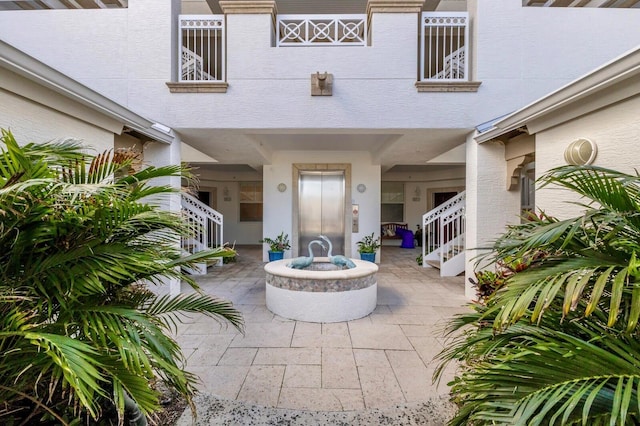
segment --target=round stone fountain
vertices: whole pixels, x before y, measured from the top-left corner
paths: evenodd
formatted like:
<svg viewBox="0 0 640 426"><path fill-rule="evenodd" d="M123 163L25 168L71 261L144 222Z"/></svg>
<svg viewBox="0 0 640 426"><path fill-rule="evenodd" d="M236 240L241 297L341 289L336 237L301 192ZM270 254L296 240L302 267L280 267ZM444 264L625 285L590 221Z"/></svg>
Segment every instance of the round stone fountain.
<svg viewBox="0 0 640 426"><path fill-rule="evenodd" d="M355 264L354 268L344 269L329 262L329 257L314 258L312 263L306 269L293 269L286 265L292 260L288 259L266 263L265 268L266 274L266 305L271 312L286 318L309 322L341 322L361 318L369 314L375 309L377 302L377 276L378 266L374 263L351 258Z"/></svg>

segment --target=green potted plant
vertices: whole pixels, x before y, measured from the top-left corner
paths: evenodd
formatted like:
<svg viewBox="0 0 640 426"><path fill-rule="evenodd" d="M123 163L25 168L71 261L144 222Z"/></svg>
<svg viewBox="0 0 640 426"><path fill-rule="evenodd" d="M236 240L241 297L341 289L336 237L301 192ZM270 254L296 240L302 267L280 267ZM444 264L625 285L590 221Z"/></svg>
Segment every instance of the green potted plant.
<svg viewBox="0 0 640 426"><path fill-rule="evenodd" d="M367 235L361 240L356 243L358 247L358 252L360 253L361 259L366 261L375 262L376 252L381 246L380 242L380 238L375 238L374 233L370 234L372 235Z"/></svg>
<svg viewBox="0 0 640 426"><path fill-rule="evenodd" d="M265 243L269 245L269 261L279 260L283 259L284 255L284 251L290 249L290 243L288 235L283 231L274 239L267 237L264 238L259 241L261 243Z"/></svg>

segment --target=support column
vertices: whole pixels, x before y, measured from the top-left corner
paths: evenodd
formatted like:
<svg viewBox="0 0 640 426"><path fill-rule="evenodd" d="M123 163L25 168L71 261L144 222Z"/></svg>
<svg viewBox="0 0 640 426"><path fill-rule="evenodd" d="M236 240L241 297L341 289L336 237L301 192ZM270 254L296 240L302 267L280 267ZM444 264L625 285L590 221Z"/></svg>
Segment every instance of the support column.
<svg viewBox="0 0 640 426"><path fill-rule="evenodd" d="M403 43L410 42L415 44L416 52L418 39L417 35L418 27L417 25L419 16L422 10L424 0L368 0L367 5L367 24L369 31L369 44L373 46L401 46L405 44L396 44L399 42ZM403 38L407 31L412 31L412 36L410 41ZM400 36L401 40L396 39Z"/></svg>
<svg viewBox="0 0 640 426"><path fill-rule="evenodd" d="M169 165L179 165L181 162L181 141L178 136L171 132L174 139L171 144L153 141L145 143L143 150L143 158L145 163L157 167ZM180 294L180 280L173 278L164 280L165 287L154 286L150 288L154 293L166 294L167 292L173 296ZM161 208L176 213L180 213L181 207L181 202L180 193L178 192L170 195L169 199L163 199L160 205ZM174 188L181 189L181 177L170 177L156 180L154 183L160 185L169 185ZM180 241L178 237L176 244L179 245Z"/></svg>
<svg viewBox="0 0 640 426"><path fill-rule="evenodd" d="M475 299L476 291L468 278L475 278L475 270L489 269L494 266L486 261L479 262L478 256L487 253L497 237L505 231L508 224L520 223L520 191L507 191L507 177L505 171L505 145L496 141L491 141L480 144L473 139L477 134L472 134L467 138L466 151L466 189L467 193L466 208L466 245L465 294L468 299Z"/></svg>
<svg viewBox="0 0 640 426"><path fill-rule="evenodd" d="M226 55L227 79L230 83L234 80L250 79L255 77L255 64L256 58L262 58L265 54L265 50L275 45L276 19L277 9L275 0L245 0L235 1L224 0L219 3L226 17Z"/></svg>

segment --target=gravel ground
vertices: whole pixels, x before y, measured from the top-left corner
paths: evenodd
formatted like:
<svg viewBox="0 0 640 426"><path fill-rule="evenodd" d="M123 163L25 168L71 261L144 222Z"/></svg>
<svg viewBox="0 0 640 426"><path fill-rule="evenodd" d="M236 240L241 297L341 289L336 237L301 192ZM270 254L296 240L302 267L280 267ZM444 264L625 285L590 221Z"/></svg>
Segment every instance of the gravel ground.
<svg viewBox="0 0 640 426"><path fill-rule="evenodd" d="M290 426L336 425L345 426L367 426L382 425L405 426L411 425L430 426L442 426L455 414L455 406L444 397L432 399L422 403L416 404L401 405L391 408L341 412L318 412L262 407L236 401L223 400L209 394L200 394L195 399L198 417L194 421L188 408L175 425L180 426L230 425L257 426L275 425Z"/></svg>

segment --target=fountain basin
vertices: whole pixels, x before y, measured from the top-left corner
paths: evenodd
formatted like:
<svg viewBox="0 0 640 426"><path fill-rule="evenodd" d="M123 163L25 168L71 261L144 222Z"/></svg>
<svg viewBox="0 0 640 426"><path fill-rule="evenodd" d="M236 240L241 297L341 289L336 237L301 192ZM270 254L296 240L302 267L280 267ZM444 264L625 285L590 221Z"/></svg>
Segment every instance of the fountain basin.
<svg viewBox="0 0 640 426"><path fill-rule="evenodd" d="M286 259L267 263L264 268L266 273L266 305L271 312L286 318L309 322L339 322L353 320L369 315L377 306L377 280L376 275L378 268L377 264L357 259L350 259L356 264L355 268L341 269L330 263L326 257L315 258L312 265L305 269L293 269L286 266L292 259Z"/></svg>

